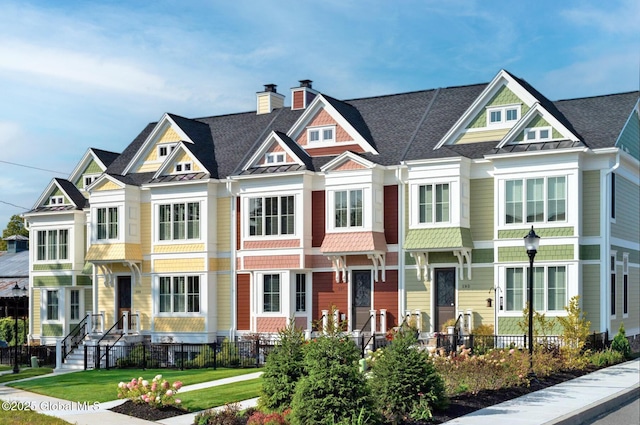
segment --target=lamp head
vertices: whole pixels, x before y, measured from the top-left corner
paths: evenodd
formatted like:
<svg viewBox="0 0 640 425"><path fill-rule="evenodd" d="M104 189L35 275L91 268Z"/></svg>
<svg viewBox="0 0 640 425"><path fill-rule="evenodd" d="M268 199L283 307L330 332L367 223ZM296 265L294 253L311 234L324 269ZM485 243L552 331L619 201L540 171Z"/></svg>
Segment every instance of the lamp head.
<svg viewBox="0 0 640 425"><path fill-rule="evenodd" d="M527 251L528 252L537 252L539 246L540 238L535 232L533 228L533 226L531 226L531 230L529 232L524 238L524 244Z"/></svg>

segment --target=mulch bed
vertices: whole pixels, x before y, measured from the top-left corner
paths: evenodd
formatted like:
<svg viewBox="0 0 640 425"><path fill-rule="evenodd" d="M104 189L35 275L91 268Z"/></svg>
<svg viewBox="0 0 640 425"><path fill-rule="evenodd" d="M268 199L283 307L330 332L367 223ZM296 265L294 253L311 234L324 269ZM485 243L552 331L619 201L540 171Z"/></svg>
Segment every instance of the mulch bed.
<svg viewBox="0 0 640 425"><path fill-rule="evenodd" d="M157 409L144 403L134 403L130 401L126 401L125 403L110 409L111 411L151 421L156 421L185 414L189 412L184 409L174 406L168 406Z"/></svg>

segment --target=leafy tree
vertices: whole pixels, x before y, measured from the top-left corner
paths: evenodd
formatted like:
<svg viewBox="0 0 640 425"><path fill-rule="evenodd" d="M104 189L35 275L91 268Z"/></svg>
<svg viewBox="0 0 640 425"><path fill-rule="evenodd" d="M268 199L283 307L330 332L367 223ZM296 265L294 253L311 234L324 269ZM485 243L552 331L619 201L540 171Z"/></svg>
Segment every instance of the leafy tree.
<svg viewBox="0 0 640 425"><path fill-rule="evenodd" d="M611 347L613 350L623 354L625 358L629 357L631 353L631 347L629 341L626 336L626 332L624 327L624 323L621 322L618 333L617 333L612 342Z"/></svg>
<svg viewBox="0 0 640 425"><path fill-rule="evenodd" d="M15 343L15 320L13 316L0 319L0 340L3 340L7 342L9 346L13 346ZM25 335L25 326L28 332L28 321L25 321L19 318L18 321L18 345L22 345L26 342L24 337Z"/></svg>
<svg viewBox="0 0 640 425"><path fill-rule="evenodd" d="M582 312L579 306L579 296L573 296L570 300L568 305L564 308L568 316L559 316L557 319L562 329L562 333L565 343L561 348L566 357L567 362L566 366L571 367L575 366L580 367L585 362L589 360L585 357L582 357L582 352L589 334L590 326L590 322L585 318L586 314Z"/></svg>
<svg viewBox="0 0 640 425"><path fill-rule="evenodd" d="M19 215L12 215L6 227L3 231L2 235L2 239L11 236L15 235L19 235L28 237L30 232L25 228L23 220ZM6 251L7 247L6 241L0 239L0 251Z"/></svg>
<svg viewBox="0 0 640 425"><path fill-rule="evenodd" d="M382 354L376 361L372 369L372 376L370 383L372 393L376 401L376 405L381 407L383 415L394 423L405 419L422 420L430 419L433 408L444 408L447 402L444 381L437 371L427 352L416 348L416 337L414 332L399 332L391 344L384 349Z"/></svg>

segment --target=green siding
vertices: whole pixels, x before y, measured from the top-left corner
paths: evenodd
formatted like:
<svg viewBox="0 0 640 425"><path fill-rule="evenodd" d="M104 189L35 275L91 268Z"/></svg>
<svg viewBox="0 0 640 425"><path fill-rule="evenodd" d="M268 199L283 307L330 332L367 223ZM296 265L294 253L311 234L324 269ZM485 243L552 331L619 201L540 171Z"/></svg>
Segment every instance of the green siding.
<svg viewBox="0 0 640 425"><path fill-rule="evenodd" d="M505 86L502 86L497 92L484 106L495 106L515 104L521 104L521 111L520 116L524 116L528 111L529 107L523 103L521 99ZM475 117L467 127L468 128L484 128L487 126L486 109L483 108L481 112Z"/></svg>
<svg viewBox="0 0 640 425"><path fill-rule="evenodd" d="M52 192L49 196L49 197L58 196L62 196L65 204L72 204L60 189L56 187L56 190ZM50 199L47 199L45 205L49 205Z"/></svg>
<svg viewBox="0 0 640 425"><path fill-rule="evenodd" d="M63 328L62 324L43 324L42 327L42 335L46 337L52 337L63 336Z"/></svg>
<svg viewBox="0 0 640 425"><path fill-rule="evenodd" d="M422 314L422 331L429 331L431 324L430 319L431 303L430 282L426 283L418 279L417 274L417 270L414 268L405 268L405 280L406 302L407 309L412 310L420 309Z"/></svg>
<svg viewBox="0 0 640 425"><path fill-rule="evenodd" d="M87 276L79 275L77 276L76 277L76 284L82 286L91 286L92 284L92 280L90 276Z"/></svg>
<svg viewBox="0 0 640 425"><path fill-rule="evenodd" d="M540 246L538 250L535 259L537 261L562 260L570 260L575 259L574 246L569 244L565 245ZM529 260L528 256L523 246L521 247L498 247L498 262L528 262Z"/></svg>
<svg viewBox="0 0 640 425"><path fill-rule="evenodd" d="M600 313L600 266L597 264L586 264L582 266L582 295L581 299L582 305L582 310L587 320L591 321L591 331L599 331Z"/></svg>
<svg viewBox="0 0 640 425"><path fill-rule="evenodd" d="M600 245L579 245L579 256L580 260L600 260Z"/></svg>
<svg viewBox="0 0 640 425"><path fill-rule="evenodd" d="M600 171L584 171L582 174L582 216L583 220L582 225L582 234L585 236L600 236L600 204L601 200L600 179Z"/></svg>
<svg viewBox="0 0 640 425"><path fill-rule="evenodd" d="M404 248L408 250L421 250L457 248L465 247L472 248L473 246L470 229L455 227L447 228L411 229L406 236Z"/></svg>
<svg viewBox="0 0 640 425"><path fill-rule="evenodd" d="M498 317L498 333L501 335L523 335L522 330L518 327L518 322L522 320L522 317Z"/></svg>
<svg viewBox="0 0 640 425"><path fill-rule="evenodd" d="M33 285L36 287L44 287L67 286L72 286L72 276L66 275L64 276L34 276L33 281Z"/></svg>
<svg viewBox="0 0 640 425"><path fill-rule="evenodd" d="M472 252L472 264L481 263L494 263L494 251L493 247L488 249L474 249Z"/></svg>
<svg viewBox="0 0 640 425"><path fill-rule="evenodd" d="M611 236L636 243L640 240L640 228L638 212L638 207L640 204L640 189L638 184L624 178L617 173L615 179L616 197L616 212L615 223L611 223Z"/></svg>
<svg viewBox="0 0 640 425"><path fill-rule="evenodd" d="M616 146L627 152L637 160L640 160L640 145L637 140L640 140L640 119L637 113L632 113L623 130Z"/></svg>
<svg viewBox="0 0 640 425"><path fill-rule="evenodd" d="M53 264L37 264L33 266L33 271L42 271L63 270L71 270L72 268L72 264L70 263L57 263Z"/></svg>
<svg viewBox="0 0 640 425"><path fill-rule="evenodd" d="M93 295L91 290L85 290L84 293L84 303L85 312L80 312L82 317L86 311L93 311L93 299L92 295Z"/></svg>
<svg viewBox="0 0 640 425"><path fill-rule="evenodd" d="M541 228L537 228L534 224L534 229L537 235L542 238L561 237L574 236L574 227ZM498 239L522 239L529 233L531 226L520 229L500 230L498 233Z"/></svg>
<svg viewBox="0 0 640 425"><path fill-rule="evenodd" d="M617 251L616 257L617 261L623 261L623 253L629 253L629 264L636 264L636 265L640 263L640 252L636 250L632 250L628 248L612 245L610 249Z"/></svg>
<svg viewBox="0 0 640 425"><path fill-rule="evenodd" d="M470 220L472 239L475 241L484 241L493 240L494 220L494 181L490 178L485 179L473 179L470 183Z"/></svg>
<svg viewBox="0 0 640 425"><path fill-rule="evenodd" d="M84 176L88 174L93 175L100 174L104 171L96 161L92 159L91 161L85 169L82 174L74 183L75 186L80 189L84 189Z"/></svg>
<svg viewBox="0 0 640 425"><path fill-rule="evenodd" d="M538 114L532 119L530 121L526 126L527 128L546 127L552 127L542 116ZM552 139L562 139L563 137L561 133L554 128L552 128ZM524 131L517 134L519 135L513 141L520 142L524 141Z"/></svg>

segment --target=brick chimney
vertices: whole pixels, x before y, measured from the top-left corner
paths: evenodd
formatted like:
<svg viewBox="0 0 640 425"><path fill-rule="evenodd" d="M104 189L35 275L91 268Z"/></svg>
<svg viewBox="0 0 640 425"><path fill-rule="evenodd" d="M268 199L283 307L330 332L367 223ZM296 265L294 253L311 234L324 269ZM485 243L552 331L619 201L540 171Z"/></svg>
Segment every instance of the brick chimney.
<svg viewBox="0 0 640 425"><path fill-rule="evenodd" d="M273 84L264 84L264 91L260 92L257 92L257 115L271 113L275 109L281 108L284 106L284 102L285 96L276 92L277 85Z"/></svg>
<svg viewBox="0 0 640 425"><path fill-rule="evenodd" d="M312 88L312 80L299 80L301 86L292 88L292 102L291 109L294 110L305 109L312 101L316 96L318 92Z"/></svg>

